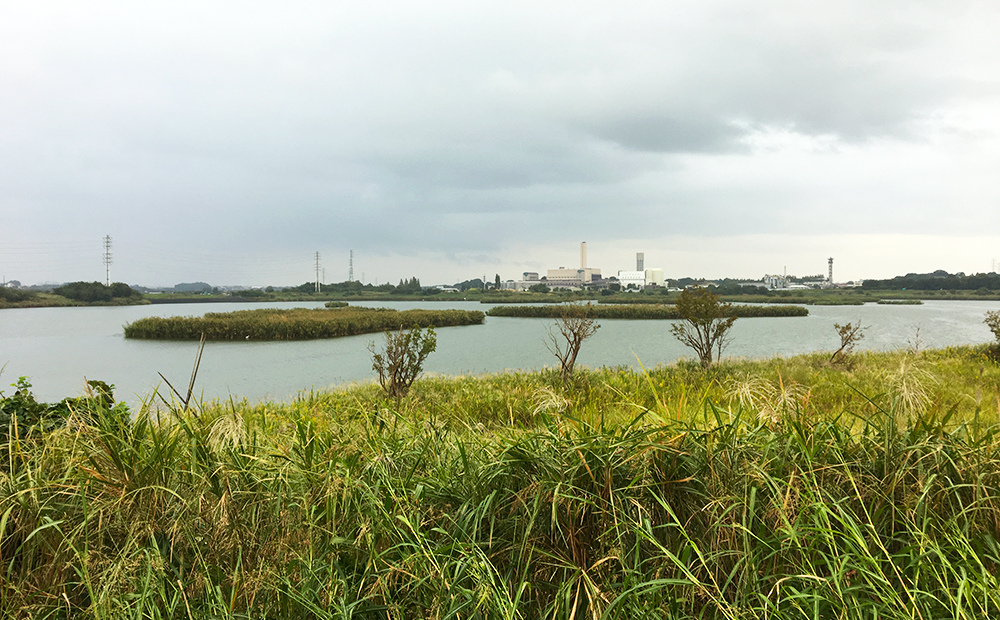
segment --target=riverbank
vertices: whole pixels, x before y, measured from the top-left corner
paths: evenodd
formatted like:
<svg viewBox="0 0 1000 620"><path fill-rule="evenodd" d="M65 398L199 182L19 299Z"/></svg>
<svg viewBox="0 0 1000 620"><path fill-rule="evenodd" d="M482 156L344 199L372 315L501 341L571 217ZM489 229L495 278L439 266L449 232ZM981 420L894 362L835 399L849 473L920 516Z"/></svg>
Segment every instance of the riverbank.
<svg viewBox="0 0 1000 620"><path fill-rule="evenodd" d="M3 458L0 616L22 618L68 613L90 617L384 617L775 617L993 617L1000 611L997 559L1000 481L1000 370L982 345L930 351L856 354L847 365L830 366L824 354L725 363L705 373L689 362L642 372L612 369L578 372L570 385L561 385L554 371L420 380L398 408L370 384L302 395L292 403L250 403L236 399L198 405L191 411L140 411L133 422L101 407L83 408L68 427L17 443Z"/></svg>
<svg viewBox="0 0 1000 620"><path fill-rule="evenodd" d="M0 298L0 309L33 308L80 307L121 306L149 305L150 301L141 297L116 298L110 301L95 301L89 302L70 299L66 297L49 293L31 292L31 294L20 298L16 301L11 301L10 299Z"/></svg>

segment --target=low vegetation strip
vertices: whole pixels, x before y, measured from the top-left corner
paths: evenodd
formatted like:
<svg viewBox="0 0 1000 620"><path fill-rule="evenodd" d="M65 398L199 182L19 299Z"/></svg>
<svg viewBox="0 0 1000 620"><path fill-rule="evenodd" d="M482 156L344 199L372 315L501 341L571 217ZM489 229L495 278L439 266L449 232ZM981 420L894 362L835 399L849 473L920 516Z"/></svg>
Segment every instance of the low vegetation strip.
<svg viewBox="0 0 1000 620"><path fill-rule="evenodd" d="M744 303L779 304L814 305L832 306L847 305L862 305L867 301L875 301L877 298L849 297L839 295L831 296L809 295L784 296L754 295L719 295L720 301L737 304ZM638 294L622 294L603 297L596 301L601 304L641 304L652 305L670 303L676 298L676 294L658 296Z"/></svg>
<svg viewBox="0 0 1000 620"><path fill-rule="evenodd" d="M678 320L680 316L673 305L652 305L646 304L630 305L622 304L614 305L590 305L586 315L591 318L604 319L661 320ZM495 306L487 312L487 316L529 318L560 318L566 311L567 306L553 305L543 305L539 306ZM728 308L728 316L736 316L742 318L767 317L795 317L808 315L808 310L800 306L763 306L733 305Z"/></svg>
<svg viewBox="0 0 1000 620"><path fill-rule="evenodd" d="M420 380L408 398L392 409L374 384L304 395L293 403L225 403L133 413L98 399L74 404L67 425L27 433L0 445L0 618L320 618L703 618L843 619L992 618L1000 616L1000 430L996 400L972 398L1000 382L1000 370L983 347L935 351L858 354L851 367L825 365L826 354L723 364L705 372L688 363L637 373L622 369L582 371L565 387L556 371Z"/></svg>
<svg viewBox="0 0 1000 620"><path fill-rule="evenodd" d="M883 305L922 305L924 301L917 299L879 299L876 304Z"/></svg>
<svg viewBox="0 0 1000 620"><path fill-rule="evenodd" d="M126 338L169 340L198 340L204 332L207 340L219 341L262 340L298 340L330 338L416 327L442 327L480 324L484 323L484 313L479 311L451 310L410 310L400 311L382 308L348 308L331 309L260 309L221 313L207 313L202 317L151 317L140 319L124 327Z"/></svg>

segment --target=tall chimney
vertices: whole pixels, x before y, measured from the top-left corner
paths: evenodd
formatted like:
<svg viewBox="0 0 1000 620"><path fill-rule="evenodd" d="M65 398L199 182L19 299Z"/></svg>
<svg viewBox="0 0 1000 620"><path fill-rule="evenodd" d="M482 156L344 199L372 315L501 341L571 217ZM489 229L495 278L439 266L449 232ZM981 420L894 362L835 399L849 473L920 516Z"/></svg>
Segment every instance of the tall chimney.
<svg viewBox="0 0 1000 620"><path fill-rule="evenodd" d="M834 260L831 256L828 260L828 283L832 285L833 283L833 262Z"/></svg>
<svg viewBox="0 0 1000 620"><path fill-rule="evenodd" d="M581 244L580 252L581 258L581 269L584 270L587 268L587 245L584 240Z"/></svg>
<svg viewBox="0 0 1000 620"><path fill-rule="evenodd" d="M644 253L640 252L636 254L636 271L640 272L644 271Z"/></svg>

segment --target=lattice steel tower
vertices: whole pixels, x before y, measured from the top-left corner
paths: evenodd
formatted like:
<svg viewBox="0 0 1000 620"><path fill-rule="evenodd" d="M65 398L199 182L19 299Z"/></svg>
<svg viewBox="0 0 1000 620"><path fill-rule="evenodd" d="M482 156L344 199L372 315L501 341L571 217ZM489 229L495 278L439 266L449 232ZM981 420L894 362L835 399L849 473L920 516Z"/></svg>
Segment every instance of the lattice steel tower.
<svg viewBox="0 0 1000 620"><path fill-rule="evenodd" d="M315 254L315 267L316 271L315 292L320 292L321 290L320 275L321 271L320 258L320 253L318 250Z"/></svg>
<svg viewBox="0 0 1000 620"><path fill-rule="evenodd" d="M110 235L106 235L104 239L104 249L103 260L106 270L106 286L110 287L110 266L112 263L112 256L111 252L112 242Z"/></svg>

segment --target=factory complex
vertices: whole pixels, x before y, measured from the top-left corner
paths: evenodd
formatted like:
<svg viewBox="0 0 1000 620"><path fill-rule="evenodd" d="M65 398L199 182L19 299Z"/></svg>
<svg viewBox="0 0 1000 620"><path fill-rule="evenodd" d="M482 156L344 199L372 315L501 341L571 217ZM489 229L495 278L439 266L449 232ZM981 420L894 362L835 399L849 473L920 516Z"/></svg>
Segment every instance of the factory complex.
<svg viewBox="0 0 1000 620"><path fill-rule="evenodd" d="M619 271L616 276L604 277L599 268L587 267L587 244L584 240L580 246L580 267L575 269L563 267L548 270L543 278L536 272L524 272L521 281L508 280L502 283L502 288L514 290L527 290L536 285L544 285L551 289L561 288L566 289L587 289L640 290L650 287L665 287L663 270L659 268L644 269L644 253L637 253L635 271Z"/></svg>
<svg viewBox="0 0 1000 620"><path fill-rule="evenodd" d="M537 272L523 272L521 281L509 280L501 283L501 289L524 291L543 284L550 289L564 289L577 290L581 289L625 291L639 291L649 288L666 288L668 285L662 268L645 268L644 253L640 252L636 254L635 270L619 270L616 275L603 276L601 270L587 265L587 242L580 243L580 268L571 268L561 267L548 270L543 277ZM828 275L799 279L794 279L784 275L766 275L759 280L739 282L741 286L755 286L772 290L807 288L825 288L842 285L833 285L833 258L828 258ZM704 285L712 285L716 283L705 281ZM850 283L855 286L859 283Z"/></svg>

